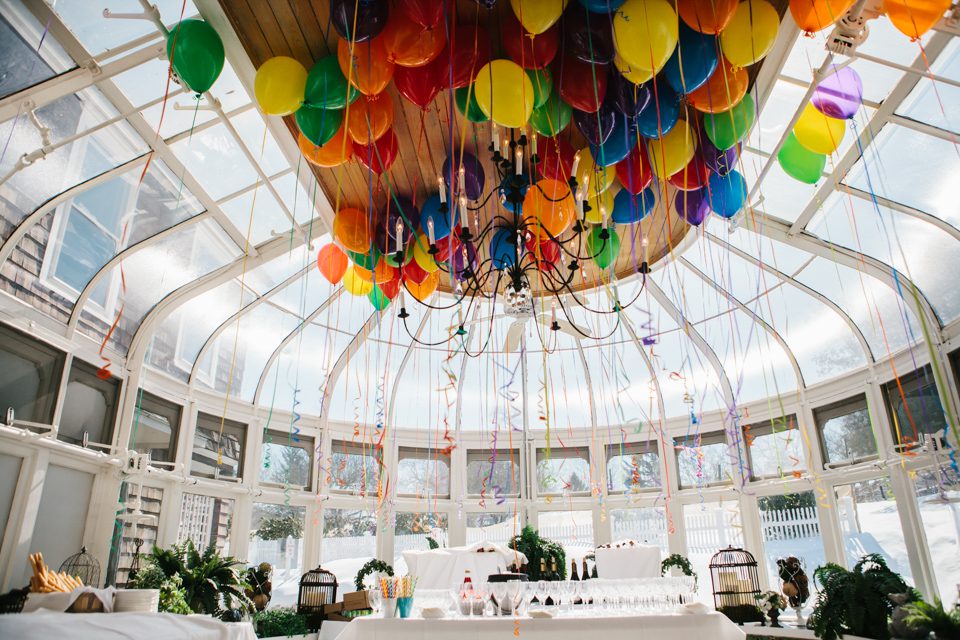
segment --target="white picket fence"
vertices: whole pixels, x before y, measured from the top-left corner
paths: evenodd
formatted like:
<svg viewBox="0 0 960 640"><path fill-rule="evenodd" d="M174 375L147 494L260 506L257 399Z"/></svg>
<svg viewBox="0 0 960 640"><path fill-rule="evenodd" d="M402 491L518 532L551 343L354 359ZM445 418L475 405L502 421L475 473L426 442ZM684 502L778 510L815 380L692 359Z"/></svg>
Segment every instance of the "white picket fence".
<svg viewBox="0 0 960 640"><path fill-rule="evenodd" d="M588 523L571 523L567 523L546 525L539 527L538 532L540 536L559 543L566 548L571 547L594 547L593 527L592 522Z"/></svg>
<svg viewBox="0 0 960 640"><path fill-rule="evenodd" d="M815 538L820 537L819 522L815 507L801 507L777 510L760 511L760 516L764 540L792 540L802 538Z"/></svg>

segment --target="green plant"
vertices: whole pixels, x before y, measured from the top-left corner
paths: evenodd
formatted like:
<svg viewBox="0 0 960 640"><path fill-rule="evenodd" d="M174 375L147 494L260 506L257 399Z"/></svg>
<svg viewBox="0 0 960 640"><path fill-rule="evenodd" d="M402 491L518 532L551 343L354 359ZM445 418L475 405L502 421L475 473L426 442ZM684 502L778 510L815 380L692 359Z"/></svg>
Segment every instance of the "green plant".
<svg viewBox="0 0 960 640"><path fill-rule="evenodd" d="M151 565L137 572L130 582L127 588L146 589L159 589L159 600L158 611L162 613L169 613L185 615L192 613L185 596L180 575L166 576L160 568L155 565Z"/></svg>
<svg viewBox="0 0 960 640"><path fill-rule="evenodd" d="M220 555L215 546L211 544L201 553L189 539L188 541L165 550L155 546L148 560L151 566L156 566L168 577L179 575L186 600L193 612L219 616L225 611L237 609L249 611L254 607L245 592L250 587L242 578L237 568L241 563L232 557Z"/></svg>
<svg viewBox="0 0 960 640"><path fill-rule="evenodd" d="M764 613L768 613L773 610L780 611L786 609L787 603L783 595L775 591L767 591L755 596L755 600L757 601L757 605Z"/></svg>
<svg viewBox="0 0 960 640"><path fill-rule="evenodd" d="M950 611L945 610L940 599L936 598L933 604L922 601L916 601L904 605L907 615L904 621L910 628L925 628L933 632L938 639L960 638L960 604L955 604Z"/></svg>
<svg viewBox="0 0 960 640"><path fill-rule="evenodd" d="M665 576L671 568L676 568L686 576L695 578L696 585L697 575L693 570L691 564L687 558L680 554L675 553L670 555L661 562L661 576Z"/></svg>
<svg viewBox="0 0 960 640"><path fill-rule="evenodd" d="M509 548L523 553L527 559L527 573L529 580L534 581L544 579L550 579L545 576L541 576L540 568L542 559L546 571L550 572L555 563L559 576L554 579L564 580L566 576L566 558L564 549L560 544L542 537L530 526L525 526L519 535L514 537L508 544Z"/></svg>
<svg viewBox="0 0 960 640"><path fill-rule="evenodd" d="M292 515L281 515L281 516L266 518L262 520L258 529L251 534L252 537L256 537L266 541L277 540L284 540L288 537L295 539L299 539L303 537L303 519Z"/></svg>
<svg viewBox="0 0 960 640"><path fill-rule="evenodd" d="M753 604L745 604L728 605L719 607L717 611L723 614L734 623L741 624L752 622L760 622L764 621L764 617L763 613L759 607Z"/></svg>
<svg viewBox="0 0 960 640"><path fill-rule="evenodd" d="M389 576L394 576L394 571L392 566L385 562L377 559L372 559L363 565L354 579L355 587L358 591L364 589L363 583L365 578L371 573L384 573ZM378 588L377 584L374 588Z"/></svg>
<svg viewBox="0 0 960 640"><path fill-rule="evenodd" d="M433 550L434 549L438 549L440 546L438 542L431 536L427 536L426 538L427 544L428 542L429 549Z"/></svg>
<svg viewBox="0 0 960 640"><path fill-rule="evenodd" d="M257 636L261 638L272 637L302 635L309 633L306 617L297 613L293 608L285 607L277 607L256 613L254 621Z"/></svg>
<svg viewBox="0 0 960 640"><path fill-rule="evenodd" d="M879 554L869 554L862 557L850 571L834 563L829 563L816 569L814 573L814 582L823 586L818 591L817 602L809 621L817 637L823 640L835 640L846 633L879 640L889 639L888 620L894 606L887 594L908 592L909 588L900 575L890 570L884 558Z"/></svg>

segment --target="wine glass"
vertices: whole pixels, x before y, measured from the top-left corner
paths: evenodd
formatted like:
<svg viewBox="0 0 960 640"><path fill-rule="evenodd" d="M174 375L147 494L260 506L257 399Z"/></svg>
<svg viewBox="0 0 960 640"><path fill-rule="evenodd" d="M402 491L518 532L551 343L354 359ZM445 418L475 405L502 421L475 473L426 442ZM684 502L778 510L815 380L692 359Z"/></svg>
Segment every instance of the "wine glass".
<svg viewBox="0 0 960 640"><path fill-rule="evenodd" d="M540 607L546 607L546 600L548 593L548 582L545 580L539 580L537 583L537 598L538 598Z"/></svg>
<svg viewBox="0 0 960 640"><path fill-rule="evenodd" d="M374 614L379 613L382 601L382 595L380 589L373 589L368 591L368 600L371 608Z"/></svg>

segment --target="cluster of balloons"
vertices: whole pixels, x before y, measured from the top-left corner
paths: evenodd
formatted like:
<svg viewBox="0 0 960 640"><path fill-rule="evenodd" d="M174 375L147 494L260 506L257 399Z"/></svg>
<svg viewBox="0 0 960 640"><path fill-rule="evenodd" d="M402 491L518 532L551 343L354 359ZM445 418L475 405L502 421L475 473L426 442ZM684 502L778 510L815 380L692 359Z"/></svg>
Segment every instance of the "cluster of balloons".
<svg viewBox="0 0 960 640"><path fill-rule="evenodd" d="M204 21L195 19L180 21L168 34L166 45L167 56L171 63L173 73L180 83L195 94L203 94L211 88L221 73L225 62L225 53L222 41L214 28Z"/></svg>

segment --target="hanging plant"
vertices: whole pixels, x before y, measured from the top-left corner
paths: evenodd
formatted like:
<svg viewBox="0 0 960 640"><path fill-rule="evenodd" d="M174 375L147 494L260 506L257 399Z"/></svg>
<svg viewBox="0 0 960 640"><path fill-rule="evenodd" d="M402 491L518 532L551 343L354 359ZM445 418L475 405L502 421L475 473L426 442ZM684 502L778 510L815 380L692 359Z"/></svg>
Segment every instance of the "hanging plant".
<svg viewBox="0 0 960 640"><path fill-rule="evenodd" d="M661 562L661 576L665 576L672 567L680 570L683 575L694 578L694 590L696 590L697 580L697 575L693 570L692 565L686 557L680 554L674 554L670 555Z"/></svg>
<svg viewBox="0 0 960 640"><path fill-rule="evenodd" d="M362 566L355 577L354 581L356 590L363 590L364 579L371 573L383 573L389 576L394 576L394 571L392 566L382 560L372 559Z"/></svg>

